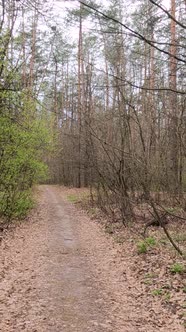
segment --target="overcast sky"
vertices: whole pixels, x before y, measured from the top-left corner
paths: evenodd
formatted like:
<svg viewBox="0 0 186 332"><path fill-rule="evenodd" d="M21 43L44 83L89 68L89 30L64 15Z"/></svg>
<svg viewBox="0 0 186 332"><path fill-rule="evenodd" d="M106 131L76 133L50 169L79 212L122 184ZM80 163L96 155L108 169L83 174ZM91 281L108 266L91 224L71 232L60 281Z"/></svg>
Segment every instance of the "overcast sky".
<svg viewBox="0 0 186 332"><path fill-rule="evenodd" d="M74 0L57 0L55 1L57 6L62 8L64 8L64 6L69 8L76 7L78 5L78 1ZM169 8L170 6L170 0L163 0L162 3L165 6L163 7ZM101 3L105 5L106 5L110 2L107 0L102 0Z"/></svg>
<svg viewBox="0 0 186 332"><path fill-rule="evenodd" d="M53 8L56 15L57 13L58 23L60 23L60 18L64 18L66 14L66 12L65 8L70 9L75 8L79 8L79 2L76 0L51 0L53 4ZM131 0L131 6L127 6L130 2L129 0L128 1L124 1L124 6L126 3L126 10L128 14L138 7L135 6L135 0L132 5L132 1ZM69 29L67 33L71 35L76 35L76 30L77 28L76 23L72 22L71 25L71 29ZM163 0L162 2L164 7L167 9L171 8L170 7L170 0ZM110 1L106 0L101 0L103 1L98 1L106 7L109 5ZM90 26L87 20L85 23L84 21L84 31L88 30Z"/></svg>
<svg viewBox="0 0 186 332"><path fill-rule="evenodd" d="M53 8L56 15L57 13L58 18L63 17L64 17L66 13L65 8L69 9L72 8L78 8L79 6L79 2L76 0L51 0L52 4L53 2ZM126 4L126 9L130 14L130 9L133 10L133 8L137 8L135 6L135 0L132 5L132 3L131 2L131 6L128 6L129 1L125 1L123 2L125 6L125 2ZM168 9L170 8L170 1L172 0L163 0L162 3L165 8ZM108 0L97 1L103 4L106 8L108 4L109 6L110 1Z"/></svg>

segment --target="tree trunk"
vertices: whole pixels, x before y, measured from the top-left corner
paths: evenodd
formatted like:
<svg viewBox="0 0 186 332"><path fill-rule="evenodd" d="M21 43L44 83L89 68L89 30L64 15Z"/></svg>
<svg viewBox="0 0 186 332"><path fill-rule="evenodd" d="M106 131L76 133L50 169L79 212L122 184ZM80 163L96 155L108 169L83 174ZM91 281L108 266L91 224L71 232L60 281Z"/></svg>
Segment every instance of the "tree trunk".
<svg viewBox="0 0 186 332"><path fill-rule="evenodd" d="M170 188L175 194L178 189L178 137L177 133L178 127L178 119L177 100L177 96L175 92L170 92L170 120L169 130L170 152L170 175L169 173L170 179ZM176 43L176 24L174 20L171 20L170 29L171 38L170 42L171 44L170 48L170 52L172 56L170 56L169 70L170 76L169 86L171 90L176 90L177 86L177 61L175 58L177 52ZM176 0L171 0L171 13L172 17L176 18Z"/></svg>

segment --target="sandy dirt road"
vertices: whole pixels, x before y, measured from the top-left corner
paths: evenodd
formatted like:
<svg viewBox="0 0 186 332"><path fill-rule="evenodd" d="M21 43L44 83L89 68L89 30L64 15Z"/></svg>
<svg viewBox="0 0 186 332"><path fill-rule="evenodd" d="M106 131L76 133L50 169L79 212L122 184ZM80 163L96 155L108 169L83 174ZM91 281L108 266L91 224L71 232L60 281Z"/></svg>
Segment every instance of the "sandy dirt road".
<svg viewBox="0 0 186 332"><path fill-rule="evenodd" d="M134 287L129 268L131 263L125 259L121 262L120 251L99 227L99 226L82 215L72 204L66 201L61 190L54 186L41 186L40 191L40 203L30 219L8 233L3 240L0 249L0 331L5 332L110 332L151 332L160 331L165 332L182 331L174 317L167 319L156 314L156 308L147 308L142 296L142 290Z"/></svg>

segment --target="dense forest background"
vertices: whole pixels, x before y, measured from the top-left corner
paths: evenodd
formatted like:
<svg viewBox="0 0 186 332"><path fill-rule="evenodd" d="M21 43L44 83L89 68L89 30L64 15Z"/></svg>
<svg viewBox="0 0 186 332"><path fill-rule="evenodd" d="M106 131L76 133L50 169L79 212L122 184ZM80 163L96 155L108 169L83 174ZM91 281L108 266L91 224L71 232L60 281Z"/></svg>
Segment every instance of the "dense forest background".
<svg viewBox="0 0 186 332"><path fill-rule="evenodd" d="M1 0L0 7L1 16L0 27L0 193L0 213L8 218L25 214L32 204L30 197L30 189L35 182L47 182L77 187L90 186L93 197L105 212L118 217L126 224L134 217L137 205L146 203L151 213L161 225L169 207L175 205L186 208L184 193L186 189L186 60L186 0L169 0L165 8L165 2L160 0L122 1L118 0L98 1L59 1ZM66 3L71 4L67 10L64 9Z"/></svg>

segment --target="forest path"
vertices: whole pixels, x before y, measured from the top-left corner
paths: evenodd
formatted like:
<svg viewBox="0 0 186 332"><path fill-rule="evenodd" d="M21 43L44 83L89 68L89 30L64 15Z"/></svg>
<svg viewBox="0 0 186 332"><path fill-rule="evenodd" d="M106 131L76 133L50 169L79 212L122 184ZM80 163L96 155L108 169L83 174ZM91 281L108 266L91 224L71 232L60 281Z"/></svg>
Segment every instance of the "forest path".
<svg viewBox="0 0 186 332"><path fill-rule="evenodd" d="M3 248L7 254L4 258L4 277L1 281L0 303L0 331L17 332L21 331L36 332L57 332L114 331L112 323L107 317L108 310L105 307L104 301L99 296L99 291L98 286L93 276L93 267L90 263L79 237L78 224L74 209L70 203L64 201L54 186L41 186L43 198L40 211L32 224L23 225L12 234L12 239L4 243Z"/></svg>
<svg viewBox="0 0 186 332"><path fill-rule="evenodd" d="M0 331L5 332L135 332L185 332L184 328L180 323L177 313L165 308L151 296L146 291L145 287L137 277L135 273L139 258L133 257L130 241L122 246L113 241L112 237L104 232L102 226L89 218L72 204L67 201L67 189L56 186L40 186L38 196L39 203L28 220L21 223L7 232L0 245Z"/></svg>
<svg viewBox="0 0 186 332"><path fill-rule="evenodd" d="M3 315L0 320L0 331L28 331L59 332L112 331L111 322L106 319L105 309L103 303L99 301L98 294L99 292L91 274L91 268L78 235L78 220L75 215L71 204L63 200L54 187L50 186L43 186L43 195L44 200L42 208L46 214L30 227L27 224L27 229L22 229L21 233L15 235L18 239L16 248L14 243L7 244L9 248L8 253L8 258L11 262L11 265L6 262L9 276L10 284L6 277L0 286L4 288L4 295L1 294L1 312Z"/></svg>

